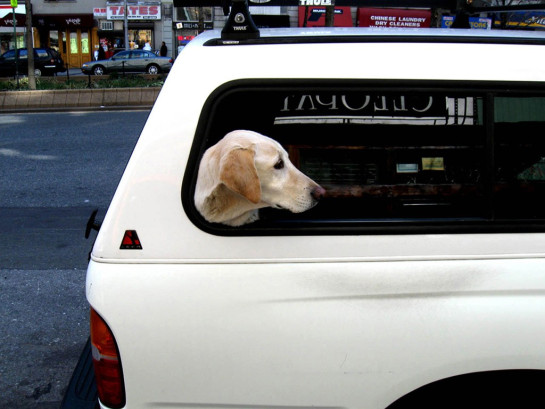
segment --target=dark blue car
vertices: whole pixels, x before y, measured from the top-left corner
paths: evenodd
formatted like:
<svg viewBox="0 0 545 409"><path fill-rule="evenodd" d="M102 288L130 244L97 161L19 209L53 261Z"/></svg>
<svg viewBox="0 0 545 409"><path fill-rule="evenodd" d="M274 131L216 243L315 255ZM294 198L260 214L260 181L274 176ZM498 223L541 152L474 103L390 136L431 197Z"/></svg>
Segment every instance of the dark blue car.
<svg viewBox="0 0 545 409"><path fill-rule="evenodd" d="M64 63L59 53L55 50L51 48L42 47L40 48L34 48L34 70L36 76L49 75L53 75L59 72L65 72L66 70ZM16 72L16 50L17 52L18 73L21 75L28 75L28 53L26 48L9 50L0 56L0 77L4 77L15 76Z"/></svg>

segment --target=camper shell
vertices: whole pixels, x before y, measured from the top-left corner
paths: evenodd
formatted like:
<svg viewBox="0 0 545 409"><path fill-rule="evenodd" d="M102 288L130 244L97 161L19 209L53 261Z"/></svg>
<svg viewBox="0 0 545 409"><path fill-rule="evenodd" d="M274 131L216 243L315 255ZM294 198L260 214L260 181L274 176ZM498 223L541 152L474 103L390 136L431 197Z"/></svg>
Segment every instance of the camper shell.
<svg viewBox="0 0 545 409"><path fill-rule="evenodd" d="M545 59L543 34L493 31L323 28L319 29L260 30L259 35L231 37L218 31L207 32L189 43L175 62L143 130L97 236L87 273L86 294L93 311L108 328L116 352L119 399L101 407L154 408L282 407L333 408L437 407L451 403L516 402L543 399L545 318L545 138ZM324 199L309 212L294 214L284 210L264 209L258 222L236 227L210 223L200 215L193 202L198 168L204 152L229 132L240 128L259 132L279 141L288 152L293 163L327 190ZM97 344L92 346L95 361L115 360Z"/></svg>

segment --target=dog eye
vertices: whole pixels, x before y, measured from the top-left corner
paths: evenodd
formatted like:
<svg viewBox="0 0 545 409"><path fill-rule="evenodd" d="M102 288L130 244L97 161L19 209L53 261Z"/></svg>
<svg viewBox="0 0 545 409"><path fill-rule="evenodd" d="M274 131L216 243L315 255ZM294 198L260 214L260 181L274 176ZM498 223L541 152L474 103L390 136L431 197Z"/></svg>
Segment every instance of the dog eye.
<svg viewBox="0 0 545 409"><path fill-rule="evenodd" d="M281 159L279 159L277 163L274 166L274 168L278 170L284 168L284 161Z"/></svg>

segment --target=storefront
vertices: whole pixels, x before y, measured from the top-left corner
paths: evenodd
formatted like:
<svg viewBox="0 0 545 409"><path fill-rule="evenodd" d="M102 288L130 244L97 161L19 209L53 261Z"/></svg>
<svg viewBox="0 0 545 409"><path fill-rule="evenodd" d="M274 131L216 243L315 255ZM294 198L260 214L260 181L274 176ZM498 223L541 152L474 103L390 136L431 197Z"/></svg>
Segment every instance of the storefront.
<svg viewBox="0 0 545 409"><path fill-rule="evenodd" d="M173 24L173 28L175 31L176 45L176 55L178 55L189 41L190 41L202 31L206 30L210 30L214 28L213 21L214 20L213 7L181 7L175 8L175 12Z"/></svg>
<svg viewBox="0 0 545 409"><path fill-rule="evenodd" d="M13 13L10 13L0 18L0 54L2 54L6 51L15 47L13 17ZM25 47L25 40L24 36L26 19L25 14L15 13L16 26L15 29L17 48Z"/></svg>
<svg viewBox="0 0 545 409"><path fill-rule="evenodd" d="M129 2L127 8L128 34L129 48L134 49L138 48L156 50L160 48L160 43L156 36L156 24L160 23L162 18L161 7L161 2L155 1L142 1L140 2ZM125 40L125 32L124 28L125 12L123 4L118 2L107 2L106 7L94 8L93 14L98 23L98 31L97 29L98 42L105 50L106 56L108 57L121 50L126 49Z"/></svg>
<svg viewBox="0 0 545 409"><path fill-rule="evenodd" d="M299 6L299 27L325 27L325 21L326 7L303 6ZM353 23L351 11L351 7L342 6L342 7L334 7L334 27L352 27Z"/></svg>
<svg viewBox="0 0 545 409"><path fill-rule="evenodd" d="M493 14L493 24L495 29L508 29L541 30L545 29L545 11L541 10L539 11L515 11L508 13L501 13Z"/></svg>
<svg viewBox="0 0 545 409"><path fill-rule="evenodd" d="M53 15L37 14L33 16L33 25L38 31L39 40L37 46L48 46L55 49L60 53L68 68L79 68L84 62L92 60L92 40L94 29L93 14L63 14Z"/></svg>
<svg viewBox="0 0 545 409"><path fill-rule="evenodd" d="M483 29L490 30L492 27L492 19L484 17L469 17L469 22L470 28L475 29ZM455 20L455 16L447 16L443 15L441 18L441 28L451 28Z"/></svg>

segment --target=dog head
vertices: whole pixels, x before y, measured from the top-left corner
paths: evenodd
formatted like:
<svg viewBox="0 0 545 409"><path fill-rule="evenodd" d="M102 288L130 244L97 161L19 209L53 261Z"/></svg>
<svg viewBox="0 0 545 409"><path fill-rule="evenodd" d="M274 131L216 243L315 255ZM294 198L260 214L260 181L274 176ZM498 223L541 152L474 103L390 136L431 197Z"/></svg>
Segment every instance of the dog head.
<svg viewBox="0 0 545 409"><path fill-rule="evenodd" d="M195 202L197 209L207 221L236 226L252 222L258 219L257 209L267 207L286 209L297 214L311 208L324 196L325 190L297 169L290 161L287 153L279 143L268 137L252 131L237 130L228 134L215 145L209 148L204 154L200 164L195 193Z"/></svg>

